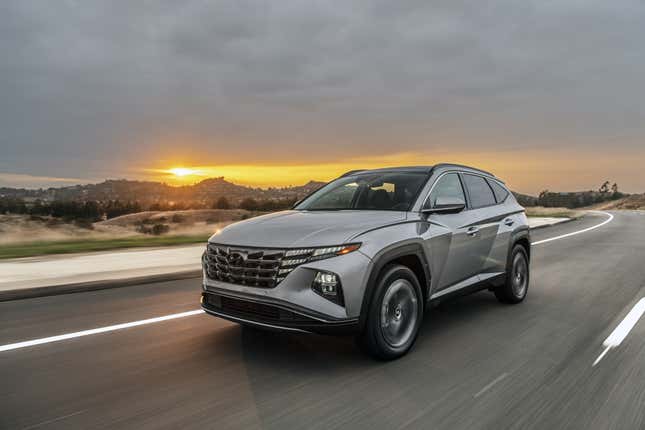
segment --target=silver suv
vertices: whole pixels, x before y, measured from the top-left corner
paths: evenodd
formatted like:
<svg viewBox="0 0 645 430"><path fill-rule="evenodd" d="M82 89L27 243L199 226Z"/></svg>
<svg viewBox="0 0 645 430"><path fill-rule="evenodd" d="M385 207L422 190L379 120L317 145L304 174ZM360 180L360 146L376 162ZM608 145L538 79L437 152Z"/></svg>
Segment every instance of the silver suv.
<svg viewBox="0 0 645 430"><path fill-rule="evenodd" d="M519 303L525 298L529 284L530 237L526 214L501 180L482 170L453 164L441 164L430 167L402 167L348 172L297 203L292 210L269 214L230 225L210 237L203 259L203 280L202 307L207 313L239 323L263 328L302 332L356 334L359 346L379 359L394 359L404 354L414 345L425 311L430 304L452 296L489 288L502 303Z"/></svg>

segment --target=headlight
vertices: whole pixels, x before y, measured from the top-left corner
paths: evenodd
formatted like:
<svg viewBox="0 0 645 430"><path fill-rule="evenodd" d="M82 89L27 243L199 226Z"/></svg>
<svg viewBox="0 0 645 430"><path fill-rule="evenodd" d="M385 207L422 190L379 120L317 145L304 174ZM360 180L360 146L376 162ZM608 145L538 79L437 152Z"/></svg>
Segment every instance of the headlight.
<svg viewBox="0 0 645 430"><path fill-rule="evenodd" d="M316 248L291 249L286 251L281 261L278 277L279 281L283 279L294 269L298 266L303 264L321 260L350 253L359 249L361 245L360 243L350 244Z"/></svg>
<svg viewBox="0 0 645 430"><path fill-rule="evenodd" d="M336 246L315 248L291 249L286 251L281 264L283 266L289 266L302 264L308 262L316 261L341 255L344 255L359 249L361 245L359 242L354 244L340 245Z"/></svg>

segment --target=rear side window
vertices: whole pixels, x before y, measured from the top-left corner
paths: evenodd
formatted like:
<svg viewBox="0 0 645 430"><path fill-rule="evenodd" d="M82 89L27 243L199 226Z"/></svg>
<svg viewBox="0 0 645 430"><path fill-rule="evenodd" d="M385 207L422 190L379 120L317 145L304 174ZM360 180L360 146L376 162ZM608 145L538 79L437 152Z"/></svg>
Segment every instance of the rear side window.
<svg viewBox="0 0 645 430"><path fill-rule="evenodd" d="M496 204L495 197L491 188L485 178L478 176L467 174L463 174L464 181L470 197L471 203L473 209L494 205Z"/></svg>
<svg viewBox="0 0 645 430"><path fill-rule="evenodd" d="M493 191L498 204L504 201L507 197L509 193L504 187L497 182L493 180L488 181Z"/></svg>

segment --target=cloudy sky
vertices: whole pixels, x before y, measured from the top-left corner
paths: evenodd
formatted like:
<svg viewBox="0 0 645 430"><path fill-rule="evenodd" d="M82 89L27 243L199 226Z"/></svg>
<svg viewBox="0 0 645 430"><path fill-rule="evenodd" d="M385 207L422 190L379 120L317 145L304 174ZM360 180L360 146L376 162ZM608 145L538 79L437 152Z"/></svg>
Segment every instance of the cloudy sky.
<svg viewBox="0 0 645 430"><path fill-rule="evenodd" d="M301 183L309 179L329 179L350 168L447 161L467 163L492 170L519 191L535 193L542 189L565 190L597 188L606 178L618 182L623 190L645 192L645 1L455 1L241 1L53 1L5 0L0 3L0 185L25 186L59 185L115 178L159 179L177 183L219 174L238 182L263 186ZM186 167L184 178L167 173L168 168Z"/></svg>

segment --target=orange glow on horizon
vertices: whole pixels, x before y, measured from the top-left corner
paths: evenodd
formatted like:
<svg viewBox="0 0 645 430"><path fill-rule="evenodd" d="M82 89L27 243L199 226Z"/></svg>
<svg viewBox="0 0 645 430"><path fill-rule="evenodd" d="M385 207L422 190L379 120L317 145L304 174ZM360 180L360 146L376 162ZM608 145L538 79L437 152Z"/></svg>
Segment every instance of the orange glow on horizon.
<svg viewBox="0 0 645 430"><path fill-rule="evenodd" d="M350 170L411 165L430 165L442 162L452 162L469 165L490 171L504 180L513 190L534 195L545 189L568 191L596 189L604 180L617 181L623 190L634 187L615 173L614 166L621 165L622 172L631 171L638 172L642 168L634 161L639 159L626 151L622 154L609 157L599 157L593 154L568 153L564 151L526 151L502 151L458 153L436 153L432 156L421 153L409 153L387 154L380 156L344 159L338 162L326 162L311 164L294 162L285 165L253 164L191 165L187 163L178 167L150 169L143 169L145 178L168 183L176 186L193 184L208 178L224 177L228 181L236 184L263 188L302 185L311 180L327 182Z"/></svg>

